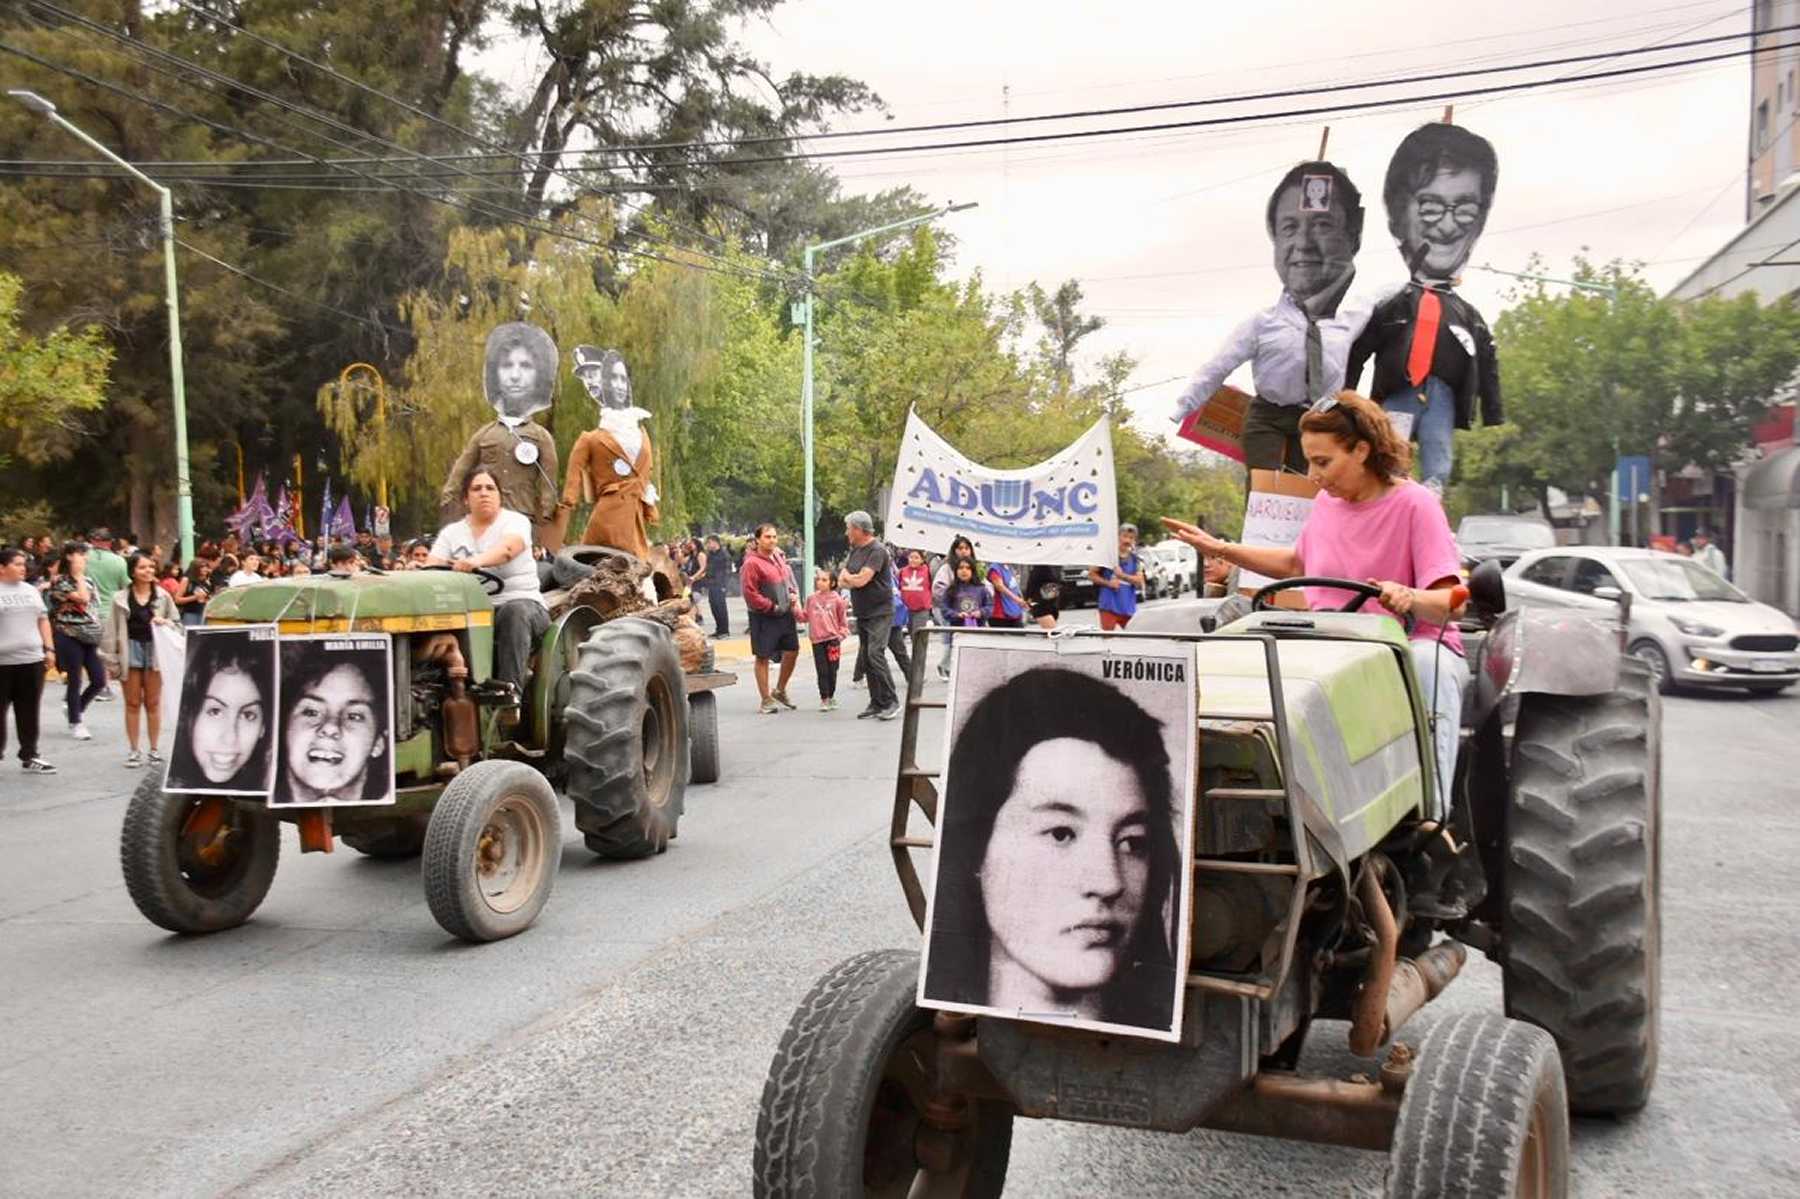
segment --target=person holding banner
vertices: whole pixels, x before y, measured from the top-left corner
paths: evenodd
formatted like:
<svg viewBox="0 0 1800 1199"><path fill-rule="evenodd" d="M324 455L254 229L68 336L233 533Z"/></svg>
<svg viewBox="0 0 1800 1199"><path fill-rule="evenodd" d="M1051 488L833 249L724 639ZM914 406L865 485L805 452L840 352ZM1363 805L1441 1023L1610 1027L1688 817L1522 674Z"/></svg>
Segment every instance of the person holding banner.
<svg viewBox="0 0 1800 1199"><path fill-rule="evenodd" d="M1397 435L1380 405L1347 390L1312 405L1298 423L1312 481L1322 489L1292 547L1250 546L1221 540L1182 520L1162 518L1173 534L1203 554L1276 579L1308 575L1363 580L1380 589L1380 604L1396 617L1414 621L1408 632L1421 689L1428 696L1439 780L1437 793L1445 815L1455 767L1463 689L1469 676L1460 635L1452 620L1451 589L1460 584L1460 554L1437 495L1409 478L1411 447ZM1307 587L1308 603L1315 608L1338 608L1357 597L1343 589Z"/></svg>
<svg viewBox="0 0 1800 1199"><path fill-rule="evenodd" d="M1360 248L1365 215L1360 192L1342 169L1325 160L1296 164L1275 187L1264 214L1282 292L1274 305L1251 316L1231 332L1215 354L1196 371L1178 398L1176 420L1179 424L1199 410L1243 363L1252 363L1255 394L1244 417L1241 438L1244 462L1251 469L1306 471L1307 465L1299 444L1298 423L1308 404L1343 388L1351 347L1368 323L1376 298L1346 298L1354 276L1354 259Z"/></svg>
<svg viewBox="0 0 1800 1199"><path fill-rule="evenodd" d="M1125 629L1137 611L1138 591L1146 582L1141 562L1135 551L1138 530L1133 524L1124 523L1119 526L1118 569L1098 567L1091 568L1088 575L1097 588L1097 605L1101 630L1108 631Z"/></svg>

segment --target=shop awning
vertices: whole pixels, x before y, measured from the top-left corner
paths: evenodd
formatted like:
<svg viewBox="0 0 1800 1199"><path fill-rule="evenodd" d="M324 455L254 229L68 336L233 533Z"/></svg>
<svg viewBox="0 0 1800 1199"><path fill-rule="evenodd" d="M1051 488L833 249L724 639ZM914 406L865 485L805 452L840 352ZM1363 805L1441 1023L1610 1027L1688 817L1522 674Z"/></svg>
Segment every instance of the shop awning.
<svg viewBox="0 0 1800 1199"><path fill-rule="evenodd" d="M1740 492L1742 503L1746 508L1763 510L1790 508L1800 508L1800 445L1779 451L1753 468L1746 478Z"/></svg>

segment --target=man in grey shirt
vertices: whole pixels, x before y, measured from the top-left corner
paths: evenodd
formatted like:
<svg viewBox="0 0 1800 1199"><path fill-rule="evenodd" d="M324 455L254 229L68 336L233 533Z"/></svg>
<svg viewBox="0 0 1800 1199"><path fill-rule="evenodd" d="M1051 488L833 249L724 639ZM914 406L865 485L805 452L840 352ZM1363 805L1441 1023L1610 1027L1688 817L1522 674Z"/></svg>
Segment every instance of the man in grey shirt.
<svg viewBox="0 0 1800 1199"><path fill-rule="evenodd" d="M889 553L873 533L873 520L868 512L857 510L845 516L846 535L851 548L837 581L840 586L850 588L852 609L857 622L860 655L868 681L871 704L858 718L894 719L900 710L894 683L886 658L894 616Z"/></svg>

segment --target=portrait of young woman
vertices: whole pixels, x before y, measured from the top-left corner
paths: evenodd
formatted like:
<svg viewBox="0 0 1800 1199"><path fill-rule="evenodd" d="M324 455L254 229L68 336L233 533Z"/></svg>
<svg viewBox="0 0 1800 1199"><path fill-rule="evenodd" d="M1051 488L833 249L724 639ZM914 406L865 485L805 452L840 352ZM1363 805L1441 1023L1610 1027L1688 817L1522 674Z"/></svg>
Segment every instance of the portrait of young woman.
<svg viewBox="0 0 1800 1199"><path fill-rule="evenodd" d="M196 627L188 629L176 728L164 785L166 791L267 796L270 792L273 767L273 736L278 667L275 627Z"/></svg>
<svg viewBox="0 0 1800 1199"><path fill-rule="evenodd" d="M282 805L383 804L396 801L392 742L391 643L387 637L318 635L283 639L279 758L280 762L272 803Z"/></svg>
<svg viewBox="0 0 1800 1199"><path fill-rule="evenodd" d="M1186 898L1183 865L1191 787L1192 673L1181 659L960 646L952 708L953 735L943 793L920 1004L1163 1037L1177 1037L1183 956L1176 934Z"/></svg>

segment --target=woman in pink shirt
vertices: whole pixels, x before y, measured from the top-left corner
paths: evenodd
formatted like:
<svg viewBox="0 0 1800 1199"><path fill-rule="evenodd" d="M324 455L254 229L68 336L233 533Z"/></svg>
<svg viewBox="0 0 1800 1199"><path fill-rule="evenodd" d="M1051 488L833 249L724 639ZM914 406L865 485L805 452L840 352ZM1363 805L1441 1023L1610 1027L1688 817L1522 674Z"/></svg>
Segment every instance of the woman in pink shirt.
<svg viewBox="0 0 1800 1199"><path fill-rule="evenodd" d="M1310 480L1322 489L1293 547L1254 547L1223 541L1187 523L1163 518L1173 533L1199 551L1272 578L1319 576L1362 580L1381 590L1379 604L1397 617L1414 619L1409 633L1421 688L1429 698L1438 771L1440 804L1445 810L1453 779L1463 690L1469 676L1460 635L1453 624L1451 589L1461 582L1457 547L1438 497L1409 478L1410 446L1396 435L1381 407L1352 391L1316 402L1298 423ZM1311 607L1336 609L1357 599L1357 594L1340 588L1307 587Z"/></svg>

